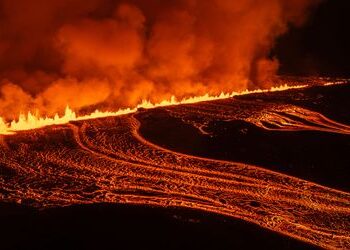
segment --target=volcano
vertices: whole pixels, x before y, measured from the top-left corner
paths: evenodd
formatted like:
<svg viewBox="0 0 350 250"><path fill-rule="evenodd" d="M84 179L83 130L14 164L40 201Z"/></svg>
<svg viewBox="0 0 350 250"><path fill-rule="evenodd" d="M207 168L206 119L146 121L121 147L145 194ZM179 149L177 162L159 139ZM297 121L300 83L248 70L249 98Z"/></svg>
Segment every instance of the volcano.
<svg viewBox="0 0 350 250"><path fill-rule="evenodd" d="M348 80L325 79L327 84L320 85L314 84L324 80L297 79L299 83L308 84L310 87L274 92L258 93L211 101L139 110L132 114L79 121L1 136L0 181L1 214L2 222L1 243L4 249L32 248L39 249L56 248L61 249L79 245L83 249L114 245L128 247L163 248L169 243L169 248L209 246L255 247L264 245L268 247L291 249L298 247L350 248L350 218L349 153L350 120L346 110L349 105L350 84Z"/></svg>

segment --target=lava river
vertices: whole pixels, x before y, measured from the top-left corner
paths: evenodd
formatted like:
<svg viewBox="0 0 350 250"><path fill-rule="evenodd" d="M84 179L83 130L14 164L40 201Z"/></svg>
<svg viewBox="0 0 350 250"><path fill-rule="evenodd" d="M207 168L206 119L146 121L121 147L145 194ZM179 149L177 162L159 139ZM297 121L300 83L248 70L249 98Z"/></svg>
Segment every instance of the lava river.
<svg viewBox="0 0 350 250"><path fill-rule="evenodd" d="M134 114L90 120L72 122L68 124L21 132L14 135L1 136L0 179L0 201L5 202L14 202L42 208L106 202L136 204L166 207L182 207L215 213L250 222L279 233L326 248L350 248L350 193L332 188L278 171L242 162L217 159L176 151L170 147L158 144L142 133L145 120L152 120L153 114L163 114L162 122L172 118L193 128L203 137L215 137L216 130L210 128L210 124L217 122L228 122L241 121L265 132L292 133L311 131L321 134L335 134L348 137L350 133L350 126L329 117L308 107L279 101L278 96L271 94L262 94L267 100L256 94L253 101L247 97L240 97L201 103L158 108L153 110L140 110ZM305 90L291 90L296 96ZM159 127L151 127L147 129L157 131Z"/></svg>

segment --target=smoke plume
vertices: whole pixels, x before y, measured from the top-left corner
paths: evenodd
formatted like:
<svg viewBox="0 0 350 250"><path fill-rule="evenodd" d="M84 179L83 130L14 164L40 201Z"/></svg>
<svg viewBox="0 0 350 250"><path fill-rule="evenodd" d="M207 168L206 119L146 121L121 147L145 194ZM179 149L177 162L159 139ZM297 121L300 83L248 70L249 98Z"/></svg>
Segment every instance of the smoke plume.
<svg viewBox="0 0 350 250"><path fill-rule="evenodd" d="M0 0L0 114L8 118L12 118L23 112L34 110L46 115L61 111L68 105L77 111L91 107L121 107L135 105L143 99L159 101L173 95L180 97L199 95L206 93L216 94L222 91L244 90L248 87L267 87L272 81L279 64L277 59L270 56L276 38L286 32L290 25L301 25L317 0L238 0L234 1L220 0L129 0L125 1L111 0Z"/></svg>

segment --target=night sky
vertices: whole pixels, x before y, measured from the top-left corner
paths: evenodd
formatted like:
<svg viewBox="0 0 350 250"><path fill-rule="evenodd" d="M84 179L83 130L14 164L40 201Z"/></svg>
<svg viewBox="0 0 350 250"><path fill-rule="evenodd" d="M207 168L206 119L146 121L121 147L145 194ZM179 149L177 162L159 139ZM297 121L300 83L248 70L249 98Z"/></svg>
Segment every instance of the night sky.
<svg viewBox="0 0 350 250"><path fill-rule="evenodd" d="M349 61L350 55L350 38L349 34L350 30L350 1L346 0L324 0L313 13L309 18L308 22L300 28L291 28L289 32L278 40L275 48L274 55L278 57L281 63L280 74L300 75L339 76L350 77L350 65Z"/></svg>

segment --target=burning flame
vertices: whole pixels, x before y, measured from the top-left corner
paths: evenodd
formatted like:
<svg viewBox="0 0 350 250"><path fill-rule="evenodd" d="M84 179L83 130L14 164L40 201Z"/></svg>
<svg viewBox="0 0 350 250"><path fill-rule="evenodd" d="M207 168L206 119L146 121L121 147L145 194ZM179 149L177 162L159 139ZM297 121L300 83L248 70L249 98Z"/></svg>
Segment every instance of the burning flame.
<svg viewBox="0 0 350 250"><path fill-rule="evenodd" d="M149 109L174 105L198 103L198 102L209 101L228 98L240 95L245 95L249 94L282 91L290 89L298 89L307 87L307 85L290 86L286 85L283 85L278 87L273 87L270 89L262 90L260 89L251 91L247 90L240 92L225 93L215 96L211 96L208 94L200 96L185 98L181 100L177 100L175 96L172 96L170 100L165 100L155 104L145 100L134 108L119 109L118 111L101 111L97 110L92 113L87 115L79 116L67 106L64 115L60 117L57 113L54 117L38 117L30 112L26 115L22 114L19 116L18 120L14 120L7 124L1 116L0 119L0 134L5 135L13 134L18 131L30 130L52 125L59 125L66 124L72 121L86 120L91 119L123 115L136 112L140 108Z"/></svg>

